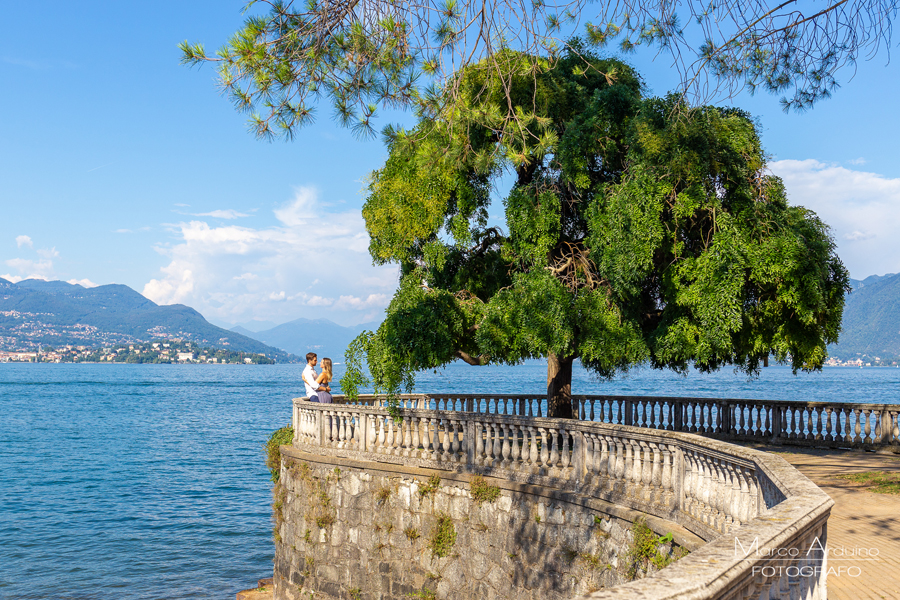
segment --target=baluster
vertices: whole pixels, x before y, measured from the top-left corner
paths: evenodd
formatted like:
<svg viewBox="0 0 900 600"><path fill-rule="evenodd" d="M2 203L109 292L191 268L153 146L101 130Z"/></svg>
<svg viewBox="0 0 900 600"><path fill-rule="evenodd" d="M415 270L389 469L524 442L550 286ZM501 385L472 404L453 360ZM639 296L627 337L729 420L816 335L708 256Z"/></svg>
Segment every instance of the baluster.
<svg viewBox="0 0 900 600"><path fill-rule="evenodd" d="M650 476L650 484L655 488L661 488L662 484L662 454L659 443L653 441L650 445L652 453L652 466Z"/></svg>
<svg viewBox="0 0 900 600"><path fill-rule="evenodd" d="M702 504L703 512L702 521L708 524L710 523L711 477L709 457L701 453L698 457L699 458L701 481L700 499Z"/></svg>
<svg viewBox="0 0 900 600"><path fill-rule="evenodd" d="M451 439L450 441L451 431L449 419L443 418L439 424L441 430L442 442L442 452L439 458L442 461L450 461L452 458L450 453L451 451Z"/></svg>
<svg viewBox="0 0 900 600"><path fill-rule="evenodd" d="M483 421L475 421L474 425L475 437L475 465L484 465L484 438L485 434Z"/></svg>
<svg viewBox="0 0 900 600"><path fill-rule="evenodd" d="M617 481L621 481L625 478L626 468L625 444L621 438L616 437L612 440L615 444L615 463L611 461L610 466L611 471L610 474L613 479Z"/></svg>
<svg viewBox="0 0 900 600"><path fill-rule="evenodd" d="M589 405L589 416L588 420L592 422L595 420L595 405L594 407L595 402L593 399L589 399L591 400L587 401Z"/></svg>
<svg viewBox="0 0 900 600"><path fill-rule="evenodd" d="M333 411L334 416L332 422L334 439L336 442L335 446L338 448L344 448L345 430L345 426L344 419L346 414L341 411Z"/></svg>
<svg viewBox="0 0 900 600"><path fill-rule="evenodd" d="M871 419L872 411L869 409L863 409L863 413L865 418L865 436L862 443L871 443L871 434L872 430L871 423L872 417Z"/></svg>
<svg viewBox="0 0 900 600"><path fill-rule="evenodd" d="M390 417L382 415L378 417L377 425L378 429L378 444L377 451L385 454L387 446L387 423L390 419Z"/></svg>
<svg viewBox="0 0 900 600"><path fill-rule="evenodd" d="M463 432L462 422L455 419L451 421L452 428L451 451L451 459L455 462L462 460L461 456L461 452L464 447L462 443L461 436Z"/></svg>
<svg viewBox="0 0 900 600"><path fill-rule="evenodd" d="M566 471L570 465L571 461L571 456L569 446L570 432L562 428L560 431L562 437L561 458L561 466L564 472Z"/></svg>
<svg viewBox="0 0 900 600"><path fill-rule="evenodd" d="M738 507L737 514L741 524L746 523L752 518L751 513L750 490L750 481L751 477L749 471L744 466L736 466L736 471L740 488L738 500Z"/></svg>
<svg viewBox="0 0 900 600"><path fill-rule="evenodd" d="M509 440L510 432L508 424L503 423L501 426L501 434L503 439L501 452L502 454L501 466L504 468L508 468L510 464L510 438Z"/></svg>
<svg viewBox="0 0 900 600"><path fill-rule="evenodd" d="M550 437L551 452L548 466L555 469L558 465L559 460L558 441L557 436L558 438L559 429L552 428L548 430Z"/></svg>
<svg viewBox="0 0 900 600"><path fill-rule="evenodd" d="M496 467L500 465L502 453L502 440L500 434L500 424L496 422L491 422L492 438L492 444L489 445L489 451L490 465Z"/></svg>
<svg viewBox="0 0 900 600"><path fill-rule="evenodd" d="M436 417L431 417L430 422L431 455L431 459L435 461L440 461L442 449L441 442L441 437L439 421Z"/></svg>
<svg viewBox="0 0 900 600"><path fill-rule="evenodd" d="M388 454L393 454L394 440L394 422L393 418L389 416L385 416L384 420L385 424L385 437L384 452Z"/></svg>
<svg viewBox="0 0 900 600"><path fill-rule="evenodd" d="M698 477L695 458L692 450L683 450L684 468L684 479L683 483L684 505L684 511L693 516L696 516L697 481Z"/></svg>
<svg viewBox="0 0 900 600"><path fill-rule="evenodd" d="M892 444L896 444L900 439L900 411L890 411L891 420L893 424L892 429L892 437L890 441Z"/></svg>
<svg viewBox="0 0 900 600"><path fill-rule="evenodd" d="M403 421L398 429L403 430L398 432L398 443L402 444L402 447L400 451L401 454L406 457L410 456L410 451L412 443L412 436L410 418L404 418Z"/></svg>
<svg viewBox="0 0 900 600"><path fill-rule="evenodd" d="M860 443L861 441L860 433L862 432L860 421L860 409L852 409L853 414L855 418L855 428L854 426L855 435L853 439L853 443Z"/></svg>
<svg viewBox="0 0 900 600"><path fill-rule="evenodd" d="M537 467L538 455L537 433L535 428L528 425L527 430L529 442L528 443L528 465L533 469Z"/></svg>
<svg viewBox="0 0 900 600"><path fill-rule="evenodd" d="M733 526L733 472L731 463L726 461L720 461L720 465L721 475L720 480L722 487L722 497L720 509L722 517L722 526L721 530L726 534Z"/></svg>
<svg viewBox="0 0 900 600"><path fill-rule="evenodd" d="M825 434L824 439L828 441L834 441L835 439L833 433L832 418L833 408L829 407L826 407L825 410L826 417L825 422Z"/></svg>
<svg viewBox="0 0 900 600"><path fill-rule="evenodd" d="M609 465L610 455L609 438L605 436L597 436L595 439L595 470L602 478L609 478L610 474L610 469ZM599 457L596 451L596 443L598 440L601 445L599 455Z"/></svg>
<svg viewBox="0 0 900 600"><path fill-rule="evenodd" d="M765 507L760 507L758 503L759 495L759 483L753 471L748 469L749 479L748 478L749 487L749 497L750 517L751 519L763 513Z"/></svg>
<svg viewBox="0 0 900 600"><path fill-rule="evenodd" d="M633 458L633 449L631 445L631 440L623 440L624 450L624 469L623 478L627 483L633 480L634 463Z"/></svg>
<svg viewBox="0 0 900 600"><path fill-rule="evenodd" d="M511 433L510 446L510 456L509 458L510 464L514 469L521 461L521 457L522 449L519 442L521 430L521 426L517 424L513 424L508 427Z"/></svg>
<svg viewBox="0 0 900 600"><path fill-rule="evenodd" d="M729 473L729 480L731 488L730 493L730 500L728 509L730 521L740 526L741 522L741 509L742 493L739 470L739 467L729 462L727 466Z"/></svg>
<svg viewBox="0 0 900 600"><path fill-rule="evenodd" d="M420 440L420 429L421 417L410 417L411 421L412 435L412 454L415 458L419 456Z"/></svg>
<svg viewBox="0 0 900 600"><path fill-rule="evenodd" d="M540 467L543 468L547 466L549 461L549 451L547 441L547 429L542 427L538 427L538 431L541 437L540 444Z"/></svg>
<svg viewBox="0 0 900 600"><path fill-rule="evenodd" d="M653 466L651 458L651 449L646 441L640 441L639 446L642 453L642 462L639 482L646 487L649 487L652 481L652 472Z"/></svg>
<svg viewBox="0 0 900 600"><path fill-rule="evenodd" d="M670 446L663 444L659 447L661 452L661 468L660 485L664 492L667 492L673 489L672 472L672 468L674 460L674 446Z"/></svg>
<svg viewBox="0 0 900 600"><path fill-rule="evenodd" d="M730 486L727 477L727 472L724 459L714 459L716 487L716 501L715 506L717 514L716 517L716 525L718 530L725 532L730 526L728 514L728 508L730 500Z"/></svg>

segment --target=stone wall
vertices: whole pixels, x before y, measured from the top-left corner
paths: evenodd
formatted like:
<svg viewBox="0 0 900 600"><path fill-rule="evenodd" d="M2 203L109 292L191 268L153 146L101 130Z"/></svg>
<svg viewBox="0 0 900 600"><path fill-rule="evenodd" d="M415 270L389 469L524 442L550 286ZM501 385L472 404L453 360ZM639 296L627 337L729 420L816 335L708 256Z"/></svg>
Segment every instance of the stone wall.
<svg viewBox="0 0 900 600"><path fill-rule="evenodd" d="M678 543L691 550L704 542L678 525L606 502L546 488L490 478L480 478L473 489L471 474L308 454L284 446L281 478L275 489L275 599L296 600L311 598L390 599L468 598L567 599L622 583L637 569L637 578L655 568L644 560L634 561L629 555L634 520L641 518L658 536L673 532L675 542L657 546L658 559L683 553Z"/></svg>

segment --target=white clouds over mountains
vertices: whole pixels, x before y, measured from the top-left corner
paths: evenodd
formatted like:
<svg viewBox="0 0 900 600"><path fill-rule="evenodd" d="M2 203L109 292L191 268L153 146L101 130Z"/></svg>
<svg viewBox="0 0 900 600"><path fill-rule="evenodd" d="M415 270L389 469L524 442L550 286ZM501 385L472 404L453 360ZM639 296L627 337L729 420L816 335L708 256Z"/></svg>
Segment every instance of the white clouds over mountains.
<svg viewBox="0 0 900 600"><path fill-rule="evenodd" d="M772 171L783 179L792 205L800 205L815 211L822 220L830 226L837 245L839 255L854 278L861 279L873 274L900 272L900 179L891 179L872 173L811 160L781 160L770 164ZM863 159L858 159L852 164L859 164Z"/></svg>
<svg viewBox="0 0 900 600"><path fill-rule="evenodd" d="M387 304L397 282L396 267L373 267L367 251L368 239L359 210L332 213L313 188L298 188L292 200L273 211L279 223L271 227L255 228L232 225L213 226L197 219L174 226L181 240L174 245L157 249L171 260L162 270L162 277L149 281L142 290L145 296L160 304L184 303L215 320L231 322L251 320L287 321L301 317L331 319L340 323L360 322L378 318ZM219 213L229 211L212 211L209 216L224 218Z"/></svg>

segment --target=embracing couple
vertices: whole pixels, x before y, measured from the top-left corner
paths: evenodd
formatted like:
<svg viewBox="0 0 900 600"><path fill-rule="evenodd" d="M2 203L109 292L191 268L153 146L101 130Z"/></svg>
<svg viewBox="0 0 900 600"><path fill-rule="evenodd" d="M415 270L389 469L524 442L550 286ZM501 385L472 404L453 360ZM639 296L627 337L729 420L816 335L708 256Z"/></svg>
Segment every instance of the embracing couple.
<svg viewBox="0 0 900 600"><path fill-rule="evenodd" d="M307 365L303 371L302 376L308 400L313 402L332 403L331 389L329 384L332 379L332 362L330 358L323 358L322 365L323 370L321 374L317 374L315 368L319 359L315 353L310 352L306 354Z"/></svg>

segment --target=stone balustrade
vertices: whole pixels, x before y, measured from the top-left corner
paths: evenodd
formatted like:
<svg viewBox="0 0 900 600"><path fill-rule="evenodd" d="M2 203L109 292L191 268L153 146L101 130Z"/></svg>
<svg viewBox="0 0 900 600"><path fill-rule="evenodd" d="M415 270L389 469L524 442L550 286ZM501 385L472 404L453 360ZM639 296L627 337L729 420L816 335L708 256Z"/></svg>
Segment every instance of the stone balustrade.
<svg viewBox="0 0 900 600"><path fill-rule="evenodd" d="M900 405L806 402L763 400L587 395L573 396L573 411L579 420L699 434L724 440L749 441L840 448L855 448L900 452ZM400 396L401 407L532 417L546 416L545 395L496 395L416 394ZM379 401L372 395L362 395L356 403L367 406L378 405Z"/></svg>
<svg viewBox="0 0 900 600"><path fill-rule="evenodd" d="M793 407L773 408L774 403L687 399L646 399L598 396L577 397L580 420L544 418L539 396L406 395L401 397L400 420L393 419L375 397L365 396L350 404L338 395L332 405L293 400L294 445L303 451L339 457L486 475L583 495L675 522L709 543L666 570L664 594L657 577L615 588L616 598L825 598L827 559L824 549L827 521L833 501L779 457L690 434L694 432L715 436L731 431L764 431L767 408L777 423L794 423L783 418ZM741 417L750 408L759 410L752 419ZM607 592L597 592L590 597L607 598Z"/></svg>

